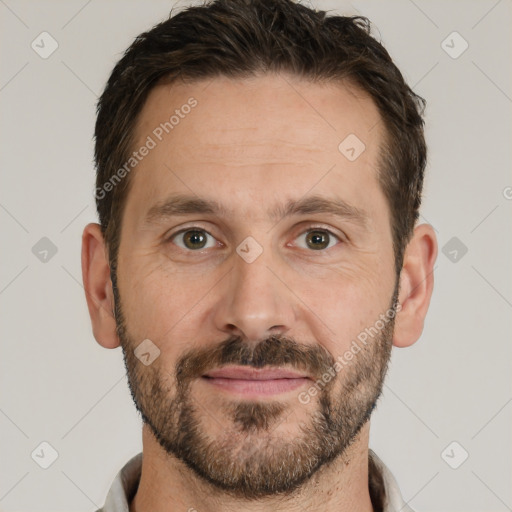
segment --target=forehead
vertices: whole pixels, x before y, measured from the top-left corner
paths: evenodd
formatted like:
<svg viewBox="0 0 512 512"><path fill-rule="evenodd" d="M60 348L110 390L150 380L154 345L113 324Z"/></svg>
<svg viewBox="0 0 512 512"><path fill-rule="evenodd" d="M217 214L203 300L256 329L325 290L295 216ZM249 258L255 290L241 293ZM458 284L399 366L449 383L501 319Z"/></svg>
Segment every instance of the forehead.
<svg viewBox="0 0 512 512"><path fill-rule="evenodd" d="M135 135L139 141L171 118L172 114L176 114L171 123L174 143L183 142L182 134L188 138L198 135L204 148L213 143L226 141L230 143L245 139L249 135L266 140L268 147L285 142L292 144L304 144L307 140L316 147L330 147L346 135L357 132L366 143L379 136L380 128L373 130L380 120L380 115L370 96L347 80L335 82L311 82L292 75L282 74L263 74L241 79L231 79L227 77L217 77L189 83L177 81L170 84L163 82L152 89L139 116L135 131ZM178 124L193 124L193 130L178 130ZM189 109L187 105L193 102L197 105ZM193 123L198 116L201 123ZM164 130L163 136L168 135Z"/></svg>
<svg viewBox="0 0 512 512"><path fill-rule="evenodd" d="M336 183L353 195L362 197L377 186L377 166L383 129L378 110L369 96L349 83L312 83L293 76L280 74L238 79L219 77L192 83L159 84L152 89L139 116L135 132L135 150L151 142L151 149L137 165L131 177L133 181L128 201L134 207L148 206L162 199L172 188L205 196L222 196L234 199L243 195L261 203L268 196L273 200L284 193L290 197L304 195L309 190L329 192Z"/></svg>

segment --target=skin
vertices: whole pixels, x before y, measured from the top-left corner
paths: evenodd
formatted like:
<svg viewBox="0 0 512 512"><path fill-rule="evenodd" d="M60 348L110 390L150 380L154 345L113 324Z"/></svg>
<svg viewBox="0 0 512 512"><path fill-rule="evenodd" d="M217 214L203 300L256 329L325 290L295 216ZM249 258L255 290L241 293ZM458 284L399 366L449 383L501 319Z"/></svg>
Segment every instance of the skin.
<svg viewBox="0 0 512 512"><path fill-rule="evenodd" d="M123 217L117 276L119 331L113 314L114 298L106 248L98 224L88 224L83 231L82 268L87 301L95 338L105 349L123 345L132 394L163 431L176 415L158 417L158 411L171 410L169 404L177 398L175 365L189 355L202 354L204 364L226 340L236 337L251 352L271 336L295 342L300 348L335 359L349 350L351 342L390 308L396 283L389 208L377 179L377 162L384 127L375 104L368 96L348 84L313 84L289 75L265 75L242 80L222 78L190 84L157 85L151 92L138 121L136 148L192 96L198 105L137 164ZM424 224L416 227L405 253L398 298L401 307L395 321L339 372L324 392L304 404L297 397L311 385L270 397L261 397L251 410L245 397L215 390L200 377L199 366L193 366L183 399L195 404L200 430L217 449L223 441L226 454L243 469L256 445L262 466L271 461L272 448L278 451L289 441L304 439L301 426L311 426L322 396L329 397L340 412L356 416L358 403L346 384L364 368L377 368L384 376L390 346L407 347L419 339L432 292L437 245L432 227ZM253 494L220 488L202 478L181 459L167 452L146 423L143 428L143 464L140 484L130 512L195 510L206 511L372 511L368 485L368 449L370 421L365 421L333 461L322 465L297 487L281 493ZM266 210L290 200L312 195L341 199L367 213L366 225L320 212L270 220ZM176 192L217 200L232 212L226 215L190 214L144 224L148 209ZM170 236L192 226L210 233L207 249L187 249L184 236ZM147 367L133 357L133 348L148 338L160 349L160 356ZM351 132L364 142L366 150L352 163L337 148ZM264 251L249 264L235 250L247 236L253 237ZM328 247L318 251L309 247L307 234L320 229L332 231ZM378 396L382 382L370 379L360 383L359 393L369 404ZM277 354L285 355L290 346L276 343ZM239 423L234 422L233 410L246 413ZM152 396L150 383L161 385ZM311 358L305 368L313 369Z"/></svg>

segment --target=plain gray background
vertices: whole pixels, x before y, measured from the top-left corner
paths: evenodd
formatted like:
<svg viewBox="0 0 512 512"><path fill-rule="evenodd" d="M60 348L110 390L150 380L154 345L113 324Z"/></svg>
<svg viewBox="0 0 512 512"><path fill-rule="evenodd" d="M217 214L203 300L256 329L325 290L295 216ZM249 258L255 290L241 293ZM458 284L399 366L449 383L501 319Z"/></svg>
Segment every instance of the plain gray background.
<svg viewBox="0 0 512 512"><path fill-rule="evenodd" d="M0 369L0 511L92 511L102 506L113 477L126 461L141 449L140 423L127 388L120 348L111 351L101 348L93 338L81 281L80 250L83 225L96 219L94 204L93 131L96 101L116 61L136 35L166 18L175 1L69 1L65 2L0 0L2 65L0 78L2 171L0 214L2 234L2 262L0 269L1 346ZM376 32L416 92L427 99L427 137L430 153L422 217L436 228L440 249L435 271L435 289L425 331L419 342L407 349L395 349L384 392L373 418L370 445L396 476L405 499L416 511L512 511L511 477L512 387L511 172L511 1L371 1L312 1L314 7L370 17ZM45 470L30 456L49 443L59 457ZM46 30L57 43L59 48L45 60L31 47L33 41L51 50L51 40L40 34ZM47 237L58 251L41 260L42 237Z"/></svg>

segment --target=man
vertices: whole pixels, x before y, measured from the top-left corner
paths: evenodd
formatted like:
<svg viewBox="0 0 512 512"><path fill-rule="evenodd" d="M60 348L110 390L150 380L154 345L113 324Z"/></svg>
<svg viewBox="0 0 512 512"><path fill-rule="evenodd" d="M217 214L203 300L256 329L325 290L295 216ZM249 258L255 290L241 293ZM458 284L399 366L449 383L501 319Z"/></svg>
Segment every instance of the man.
<svg viewBox="0 0 512 512"><path fill-rule="evenodd" d="M143 453L132 458L115 479L102 510L106 512L242 511L384 511L409 510L391 473L368 445L370 418L382 389L392 345L405 348L419 339L432 292L437 243L431 226L416 225L426 159L422 114L424 102L410 90L384 48L370 36L367 19L326 15L289 0L219 0L187 9L138 37L116 66L99 101L96 127L97 201L100 224L90 224L84 229L82 259L84 285L95 338L106 349L122 345L131 393L143 420Z"/></svg>

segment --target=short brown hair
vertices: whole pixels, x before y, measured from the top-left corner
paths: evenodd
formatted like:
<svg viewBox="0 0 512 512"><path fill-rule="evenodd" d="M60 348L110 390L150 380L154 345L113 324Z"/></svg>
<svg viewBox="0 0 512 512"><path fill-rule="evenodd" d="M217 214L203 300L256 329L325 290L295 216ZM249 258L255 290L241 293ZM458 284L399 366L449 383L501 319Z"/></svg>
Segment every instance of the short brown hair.
<svg viewBox="0 0 512 512"><path fill-rule="evenodd" d="M189 82L219 76L242 78L262 73L287 72L302 78L319 82L348 80L370 95L377 106L385 126L385 136L380 153L379 180L390 207L396 271L401 272L404 250L411 236L418 217L426 158L426 147L423 130L423 115L425 101L411 90L384 47L371 36L370 20L361 16L336 16L311 9L292 0L214 0L199 6L188 7L144 33L138 36L116 65L98 102L95 132L95 160L97 169L96 202L102 231L108 247L111 270L115 272L123 212L131 180L129 175L113 184L112 180L131 154L137 118L151 89L164 77L169 84L179 78ZM104 187L109 182L116 186Z"/></svg>

